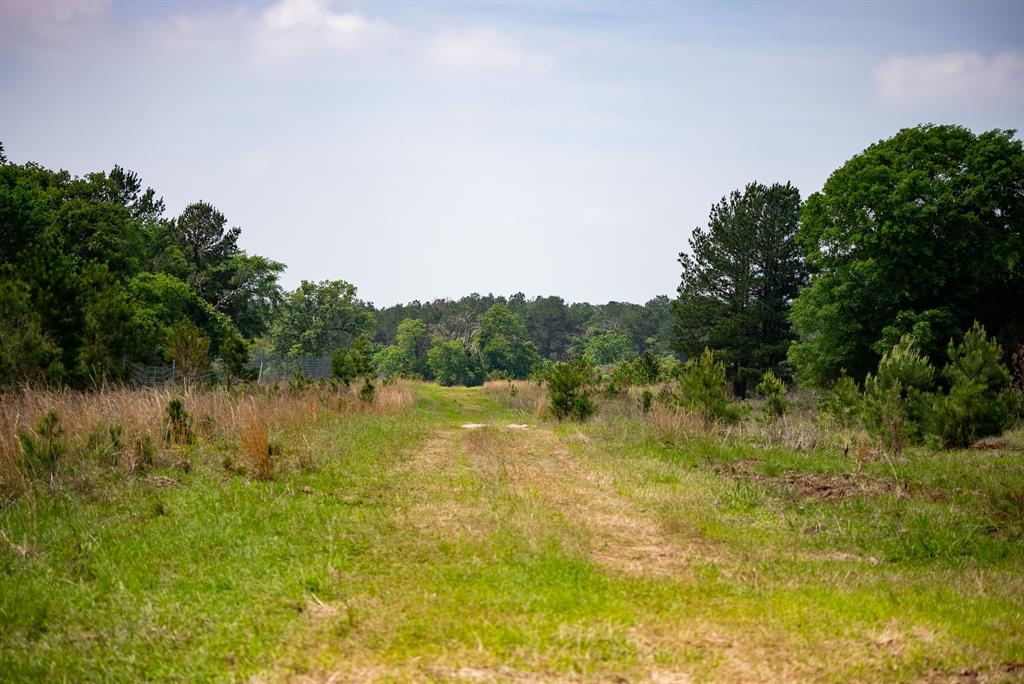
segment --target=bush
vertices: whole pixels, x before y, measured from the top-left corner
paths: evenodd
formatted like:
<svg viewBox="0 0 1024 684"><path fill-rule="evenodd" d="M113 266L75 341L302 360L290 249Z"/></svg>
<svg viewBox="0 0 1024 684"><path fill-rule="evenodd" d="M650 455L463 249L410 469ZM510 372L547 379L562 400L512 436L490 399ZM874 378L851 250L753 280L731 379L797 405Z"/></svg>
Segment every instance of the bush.
<svg viewBox="0 0 1024 684"><path fill-rule="evenodd" d="M856 382L843 371L838 379L832 382L831 386L823 395L818 405L819 413L841 430L851 430L857 422L861 409L861 397Z"/></svg>
<svg viewBox="0 0 1024 684"><path fill-rule="evenodd" d="M649 351L646 351L633 362L633 376L636 383L642 385L648 385L657 383L659 379L661 372L662 363L660 359Z"/></svg>
<svg viewBox="0 0 1024 684"><path fill-rule="evenodd" d="M588 396L588 390L594 380L594 369L583 359L577 359L567 362L556 363L549 368L546 379L548 386L550 409L553 415L560 420L571 417L576 420L584 420L596 411L596 407Z"/></svg>
<svg viewBox="0 0 1024 684"><path fill-rule="evenodd" d="M769 369L763 376L761 381L756 388L756 392L765 398L764 412L767 417L773 419L783 416L787 411L789 406L786 396L787 389L785 383Z"/></svg>
<svg viewBox="0 0 1024 684"><path fill-rule="evenodd" d="M549 359L544 358L535 363L531 368L528 376L530 380L535 382L539 388L546 380L548 374L554 363Z"/></svg>
<svg viewBox="0 0 1024 684"><path fill-rule="evenodd" d="M255 369L248 367L250 353L247 343L240 336L232 336L223 343L220 350L226 384L230 387L234 379L255 380Z"/></svg>
<svg viewBox="0 0 1024 684"><path fill-rule="evenodd" d="M65 433L60 415L56 411L50 410L41 417L35 428L35 435L25 431L19 433L19 439L24 460L32 473L37 476L54 472L59 461L67 454L68 448L64 439Z"/></svg>
<svg viewBox="0 0 1024 684"><path fill-rule="evenodd" d="M195 439L191 417L187 412L181 399L175 398L168 403L165 415L165 426L164 437L166 442L170 444L191 444Z"/></svg>
<svg viewBox="0 0 1024 684"><path fill-rule="evenodd" d="M636 383L634 365L630 362L621 361L613 367L607 379L605 386L605 393L610 398L626 395L629 387Z"/></svg>
<svg viewBox="0 0 1024 684"><path fill-rule="evenodd" d="M949 362L942 373L950 386L949 395L935 398L931 425L944 447L956 446L964 447L985 436L1000 434L1011 425L1013 418L1013 402L1010 392L1011 376L1009 370L1001 363L1002 352L995 339L987 340L985 329L976 322L958 347L951 340L948 349Z"/></svg>
<svg viewBox="0 0 1024 684"><path fill-rule="evenodd" d="M331 357L331 376L348 386L358 377L370 378L376 372L372 350L372 344L366 336L358 336L347 349L336 350Z"/></svg>
<svg viewBox="0 0 1024 684"><path fill-rule="evenodd" d="M359 397L362 402L366 404L372 404L375 398L376 390L375 386L369 378L366 378L363 385L360 390Z"/></svg>
<svg viewBox="0 0 1024 684"><path fill-rule="evenodd" d="M679 372L677 403L686 408L699 411L708 419L736 422L741 416L741 410L729 397L726 391L727 383L724 364L716 359L711 349L705 349L700 357L688 360Z"/></svg>
<svg viewBox="0 0 1024 684"><path fill-rule="evenodd" d="M890 351L885 353L880 361L876 375L868 374L865 380L863 400L861 406L861 417L864 427L881 442L898 454L907 442L915 443L920 441L923 435L923 428L929 418L933 396L931 392L934 381L934 369L920 352L912 336L906 334Z"/></svg>

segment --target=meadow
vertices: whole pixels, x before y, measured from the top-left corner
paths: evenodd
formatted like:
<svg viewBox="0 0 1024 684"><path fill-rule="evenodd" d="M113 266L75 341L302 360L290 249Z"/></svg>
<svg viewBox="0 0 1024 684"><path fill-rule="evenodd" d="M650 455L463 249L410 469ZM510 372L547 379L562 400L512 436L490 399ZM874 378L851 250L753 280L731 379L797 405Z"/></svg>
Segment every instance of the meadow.
<svg viewBox="0 0 1024 684"><path fill-rule="evenodd" d="M780 421L719 425L662 404L643 412L636 392L600 398L597 414L585 423L550 419L544 389L531 382L494 382L472 389L401 381L378 388L372 402L343 387L245 390L16 391L0 397L0 672L6 681L652 681L1019 681L1024 675L1024 435L1020 428L957 451L910 447L895 455L814 421L811 397L795 396L796 408Z"/></svg>

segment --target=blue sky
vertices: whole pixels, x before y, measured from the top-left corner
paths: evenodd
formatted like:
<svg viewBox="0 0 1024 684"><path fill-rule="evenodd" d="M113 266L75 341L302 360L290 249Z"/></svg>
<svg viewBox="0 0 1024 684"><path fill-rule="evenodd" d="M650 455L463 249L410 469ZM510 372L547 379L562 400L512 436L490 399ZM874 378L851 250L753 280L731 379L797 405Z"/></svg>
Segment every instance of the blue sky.
<svg viewBox="0 0 1024 684"><path fill-rule="evenodd" d="M286 287L305 279L341 278L357 284L361 296L380 305L481 292L561 295L572 301L638 301L674 292L679 276L676 255L719 197L751 181L791 181L806 195L821 188L829 173L870 143L918 123L958 123L976 130L1024 127L1024 1L985 3L567 3L133 2L1 2L0 7L0 138L12 162L34 161L78 173L124 165L163 195L172 214L199 198L211 202L242 230L242 247L287 263Z"/></svg>

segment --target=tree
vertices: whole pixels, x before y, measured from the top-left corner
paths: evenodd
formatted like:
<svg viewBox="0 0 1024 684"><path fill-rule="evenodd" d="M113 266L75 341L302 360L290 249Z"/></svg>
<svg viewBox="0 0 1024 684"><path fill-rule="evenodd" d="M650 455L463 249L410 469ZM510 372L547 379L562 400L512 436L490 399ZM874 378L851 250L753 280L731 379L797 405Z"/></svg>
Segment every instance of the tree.
<svg viewBox="0 0 1024 684"><path fill-rule="evenodd" d="M786 352L793 335L788 318L790 305L807 278L805 265L796 241L800 204L799 192L793 185L749 183L743 192L734 191L712 207L707 228L696 228L689 242L692 254L680 253L682 277L674 307L676 318L675 350L690 356L699 355L706 347L718 352L737 396L745 396L748 383L757 382L768 369L781 377L787 377Z"/></svg>
<svg viewBox="0 0 1024 684"><path fill-rule="evenodd" d="M561 297L551 296L537 298L530 304L526 321L531 340L535 343L539 353L542 357L554 360L566 359L571 341L571 326L568 309Z"/></svg>
<svg viewBox="0 0 1024 684"><path fill-rule="evenodd" d="M590 398L589 393L595 380L593 367L582 357L570 361L557 363L550 366L546 374L551 412L559 421L570 417L581 422L596 412L597 408Z"/></svg>
<svg viewBox="0 0 1024 684"><path fill-rule="evenodd" d="M1001 360L1003 354L996 340L989 340L983 327L976 323L964 336L961 344L957 345L950 341L947 352L949 359L943 374L950 387L949 394L936 400L932 417L934 429L944 447L954 446L965 447L982 437L1000 434L1013 423L1012 401L1010 390L1011 374Z"/></svg>
<svg viewBox="0 0 1024 684"><path fill-rule="evenodd" d="M521 319L503 303L495 303L480 318L480 327L476 340L485 370L489 372L503 372L517 379L524 379L528 376L530 369L538 358L536 348L528 338L526 328Z"/></svg>
<svg viewBox="0 0 1024 684"><path fill-rule="evenodd" d="M195 380L209 365L209 358L210 340L201 334L200 330L190 321L184 320L179 323L172 329L167 342L166 351L167 358L175 362L177 374L185 381Z"/></svg>
<svg viewBox="0 0 1024 684"><path fill-rule="evenodd" d="M605 365L634 359L637 355L629 337L625 333L615 330L593 330L587 337L577 343L576 352L578 356L583 356L591 365Z"/></svg>
<svg viewBox="0 0 1024 684"><path fill-rule="evenodd" d="M1020 307L1020 293L1024 291L1024 148L1012 131L993 130L977 136L961 126L925 126L901 130L895 137L871 145L832 174L821 192L810 195L804 207L798 239L815 274L793 306L792 319L798 338L788 354L801 381L824 385L844 369L858 380L877 365L880 356L894 340L909 332L931 360L940 362L946 341L978 320L1013 349L1024 337L1024 307Z"/></svg>
<svg viewBox="0 0 1024 684"><path fill-rule="evenodd" d="M426 378L430 377L430 365L428 361L428 353L431 343L426 322L414 319L405 319L398 326L395 348L397 349L398 360L400 369L399 374L405 376Z"/></svg>
<svg viewBox="0 0 1024 684"><path fill-rule="evenodd" d="M242 229L235 227L226 230L226 219L224 215L208 203L200 201L189 205L172 224L171 235L173 241L183 253L192 269L187 281L199 294L209 301L208 297L212 279L211 271L225 262L238 252L237 241Z"/></svg>
<svg viewBox="0 0 1024 684"><path fill-rule="evenodd" d="M302 281L297 289L285 294L276 320L270 333L273 350L280 354L295 356L310 355L327 355L340 348L345 349L361 334L372 334L374 323L372 313L356 296L356 286L341 280L326 280L320 282Z"/></svg>
<svg viewBox="0 0 1024 684"><path fill-rule="evenodd" d="M436 336L428 353L429 364L434 377L442 386L467 385L472 383L473 377L468 351L461 342L454 340L446 340Z"/></svg>

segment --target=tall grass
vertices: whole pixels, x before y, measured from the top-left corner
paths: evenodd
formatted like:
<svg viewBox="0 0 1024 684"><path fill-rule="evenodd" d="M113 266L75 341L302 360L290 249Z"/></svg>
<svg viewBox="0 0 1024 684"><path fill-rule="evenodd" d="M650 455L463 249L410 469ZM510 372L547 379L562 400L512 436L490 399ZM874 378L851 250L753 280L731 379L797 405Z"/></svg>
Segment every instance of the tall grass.
<svg viewBox="0 0 1024 684"><path fill-rule="evenodd" d="M87 392L65 389L42 389L23 387L0 394L0 496L8 500L26 492L32 485L31 445L45 445L46 434L40 428L46 416L57 415L63 442L68 447L51 469L50 486L58 486L65 480L98 463L123 474L143 473L153 462L187 446L175 445L181 439L167 439L181 428L169 424L168 406L179 401L199 443L230 441L246 456L251 452L244 436L252 433L256 422L265 435L298 432L329 413L356 413L397 414L414 404L413 395L406 383L398 382L379 388L372 402L360 401L357 388L312 386L300 390L283 387L244 387L231 390L188 387L159 387L140 389L113 387ZM269 469L253 468L261 478Z"/></svg>

